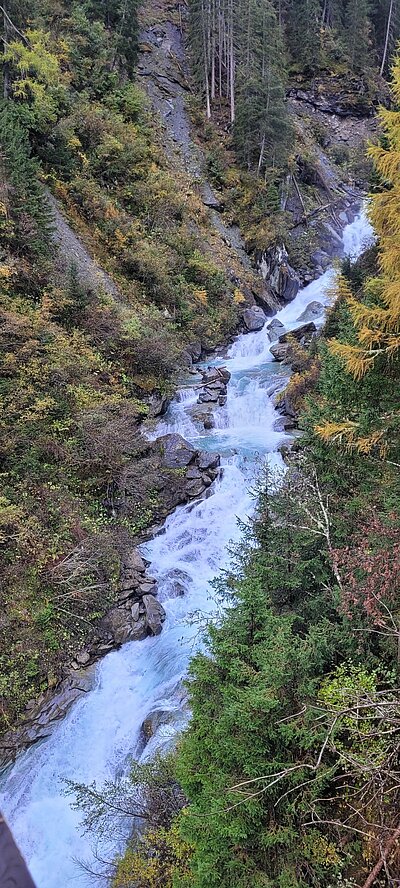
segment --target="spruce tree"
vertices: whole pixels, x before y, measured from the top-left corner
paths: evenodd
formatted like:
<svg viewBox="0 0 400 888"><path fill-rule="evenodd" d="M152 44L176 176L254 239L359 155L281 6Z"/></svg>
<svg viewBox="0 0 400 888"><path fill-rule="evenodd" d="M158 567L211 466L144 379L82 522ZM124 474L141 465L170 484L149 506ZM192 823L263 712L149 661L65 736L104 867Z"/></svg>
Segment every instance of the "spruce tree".
<svg viewBox="0 0 400 888"><path fill-rule="evenodd" d="M289 139L289 129L285 103L285 55L283 42L275 11L269 0L249 0L237 4L237 21L236 25L237 41L236 100L236 117L234 129L234 141L240 160L249 167L257 166L259 171L273 163L278 155L281 159L287 150L287 143Z"/></svg>
<svg viewBox="0 0 400 888"><path fill-rule="evenodd" d="M10 199L9 213L14 225L14 248L34 257L47 256L50 250L49 241L49 233L51 225L51 212L45 196L44 190L39 180L39 163L32 157L27 133L19 121L18 114L11 102L3 102L0 112L0 151L3 160Z"/></svg>
<svg viewBox="0 0 400 888"><path fill-rule="evenodd" d="M295 64L306 71L314 73L319 64L321 52L320 43L321 10L319 0L292 0L288 15L288 39L292 57Z"/></svg>
<svg viewBox="0 0 400 888"><path fill-rule="evenodd" d="M356 71L362 72L368 67L370 52L370 22L368 16L370 5L368 0L347 0L344 21L344 33L350 68Z"/></svg>

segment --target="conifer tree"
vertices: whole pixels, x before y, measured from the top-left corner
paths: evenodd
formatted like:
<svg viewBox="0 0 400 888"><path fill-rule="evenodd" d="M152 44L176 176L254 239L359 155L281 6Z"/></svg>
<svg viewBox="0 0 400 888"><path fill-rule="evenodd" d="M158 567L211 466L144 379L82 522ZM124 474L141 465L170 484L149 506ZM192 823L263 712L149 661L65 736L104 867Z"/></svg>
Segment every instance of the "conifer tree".
<svg viewBox="0 0 400 888"><path fill-rule="evenodd" d="M44 190L39 180L39 165L32 156L27 133L22 126L11 103L4 103L0 110L0 149L10 194L10 205L7 209L14 224L14 246L17 251L22 251L34 257L49 255L49 232L51 225L51 213L44 194Z"/></svg>
<svg viewBox="0 0 400 888"><path fill-rule="evenodd" d="M358 71L364 71L368 64L370 51L370 21L368 15L370 6L368 0L347 0L344 19L344 37L351 69Z"/></svg>
<svg viewBox="0 0 400 888"><path fill-rule="evenodd" d="M392 76L392 94L395 110L381 109L380 117L386 140L386 147L380 146L370 147L370 153L384 185L382 192L373 195L370 208L370 217L378 237L379 249L379 274L365 283L363 298L355 298L348 283L343 278L339 282L338 294L341 300L345 300L349 311L353 327L350 340L334 339L329 344L330 352L342 362L347 372L357 381L361 382L375 372L379 378L392 377L392 387L399 387L400 330L400 132L399 127L400 109L400 58L394 65ZM376 449L384 457L387 453L389 446L397 446L400 415L396 401L392 401L365 431L355 409L352 415L339 420L320 422L315 429L324 441L343 443L367 454Z"/></svg>
<svg viewBox="0 0 400 888"><path fill-rule="evenodd" d="M238 4L237 9L238 58L236 77L236 118L234 130L234 139L239 159L249 167L256 164L260 172L268 163L273 163L275 155L282 158L286 151L289 138L289 130L285 105L284 77L285 69L284 61L285 53L281 34L274 9L269 0L250 0Z"/></svg>
<svg viewBox="0 0 400 888"><path fill-rule="evenodd" d="M293 0L289 12L287 25L289 45L292 57L296 64L306 70L314 71L320 60L320 38L321 10L319 0Z"/></svg>

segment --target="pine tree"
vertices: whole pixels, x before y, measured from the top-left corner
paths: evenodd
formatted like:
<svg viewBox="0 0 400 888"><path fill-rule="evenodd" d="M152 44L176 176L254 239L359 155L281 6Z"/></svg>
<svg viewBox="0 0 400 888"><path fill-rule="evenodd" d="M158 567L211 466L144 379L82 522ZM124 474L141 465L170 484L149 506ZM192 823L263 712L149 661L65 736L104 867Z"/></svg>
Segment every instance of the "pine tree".
<svg viewBox="0 0 400 888"><path fill-rule="evenodd" d="M257 165L259 173L267 164L273 164L276 156L282 157L286 153L290 137L285 102L284 78L285 74L285 53L281 34L273 5L267 0L249 0L249 2L238 3L237 12L237 33L238 57L236 77L236 117L234 131L234 140L239 158L249 167Z"/></svg>
<svg viewBox="0 0 400 888"><path fill-rule="evenodd" d="M0 110L0 148L7 180L10 205L7 209L14 224L14 246L16 250L24 252L34 257L49 255L49 232L51 225L51 212L45 197L44 190L39 180L39 165L31 156L31 151L27 134L20 122L17 114L11 103L4 102Z"/></svg>
<svg viewBox="0 0 400 888"><path fill-rule="evenodd" d="M368 0L347 0L344 21L344 37L351 69L363 72L368 65L370 52L370 22L368 16L370 5Z"/></svg>
<svg viewBox="0 0 400 888"><path fill-rule="evenodd" d="M319 0L292 0L288 15L287 25L289 45L294 62L306 71L314 72L319 63L321 50L320 43L321 9Z"/></svg>

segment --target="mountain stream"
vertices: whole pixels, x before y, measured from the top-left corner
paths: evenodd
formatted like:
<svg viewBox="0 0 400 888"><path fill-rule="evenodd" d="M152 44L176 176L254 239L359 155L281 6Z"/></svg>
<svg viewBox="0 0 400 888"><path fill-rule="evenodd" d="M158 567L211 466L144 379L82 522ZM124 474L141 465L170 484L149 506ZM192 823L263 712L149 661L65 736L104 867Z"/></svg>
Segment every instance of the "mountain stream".
<svg viewBox="0 0 400 888"><path fill-rule="evenodd" d="M130 754L148 756L170 742L187 721L182 686L190 657L201 642L198 623L190 615L213 613L215 605L209 583L229 561L229 543L240 541L241 524L255 509L251 488L262 463L284 468L279 448L288 435L276 430L278 417L271 395L285 369L272 358L266 324L261 332L238 336L222 363L231 373L226 407L216 409L216 429L200 433L191 418L190 409L197 400L197 391L189 386L180 391L156 433L178 432L198 448L220 452L223 471L204 499L179 508L167 519L163 531L142 548L159 588L159 597L168 614L161 636L126 644L119 650L109 653L97 666L94 688L78 700L48 739L23 753L3 777L0 787L0 805L24 854L38 888L83 888L93 882L76 861L94 861L89 838L81 833L79 812L71 808L71 798L64 793L64 778L87 784L96 781L98 785L124 772ZM299 293L293 301L280 310L276 317L289 329L301 325L299 318L312 300L327 304L336 273L333 267ZM343 232L344 253L356 257L371 239L371 228L363 212ZM143 752L140 727L148 714L162 712L161 722ZM176 595L177 581L181 594Z"/></svg>

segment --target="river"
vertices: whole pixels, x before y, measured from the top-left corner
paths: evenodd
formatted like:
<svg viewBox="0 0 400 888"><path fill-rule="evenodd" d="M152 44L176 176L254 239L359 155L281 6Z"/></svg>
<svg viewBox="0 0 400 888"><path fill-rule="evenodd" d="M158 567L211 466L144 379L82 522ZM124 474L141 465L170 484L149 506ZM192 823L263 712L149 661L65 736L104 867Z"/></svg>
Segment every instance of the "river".
<svg viewBox="0 0 400 888"><path fill-rule="evenodd" d="M199 623L191 614L210 614L216 609L209 582L229 561L229 543L241 539L240 521L251 515L255 503L250 490L261 463L267 459L271 466L283 466L278 448L285 439L285 433L274 430L278 417L268 392L283 368L272 360L267 330L238 337L223 362L232 374L226 408L218 408L216 428L200 435L189 415L197 396L194 388L183 388L157 432L177 431L201 449L216 450L222 454L223 473L205 499L179 508L167 519L164 530L142 549L151 562L150 573L158 579L159 595L168 615L161 636L127 644L98 663L93 690L80 699L47 740L23 753L2 780L0 803L39 888L80 888L92 884L76 860L93 860L89 839L81 833L79 813L71 808L71 800L63 792L63 778L88 784L95 780L99 785L124 770L128 756L138 750L141 723L152 710L169 713L143 753L147 756L170 740L186 719L182 699L182 678L186 673L190 657L200 642ZM335 273L333 268L303 290L277 316L287 328L292 328L308 304L315 300L327 304ZM343 232L344 253L356 257L373 235L363 212ZM176 597L176 580L186 593Z"/></svg>

